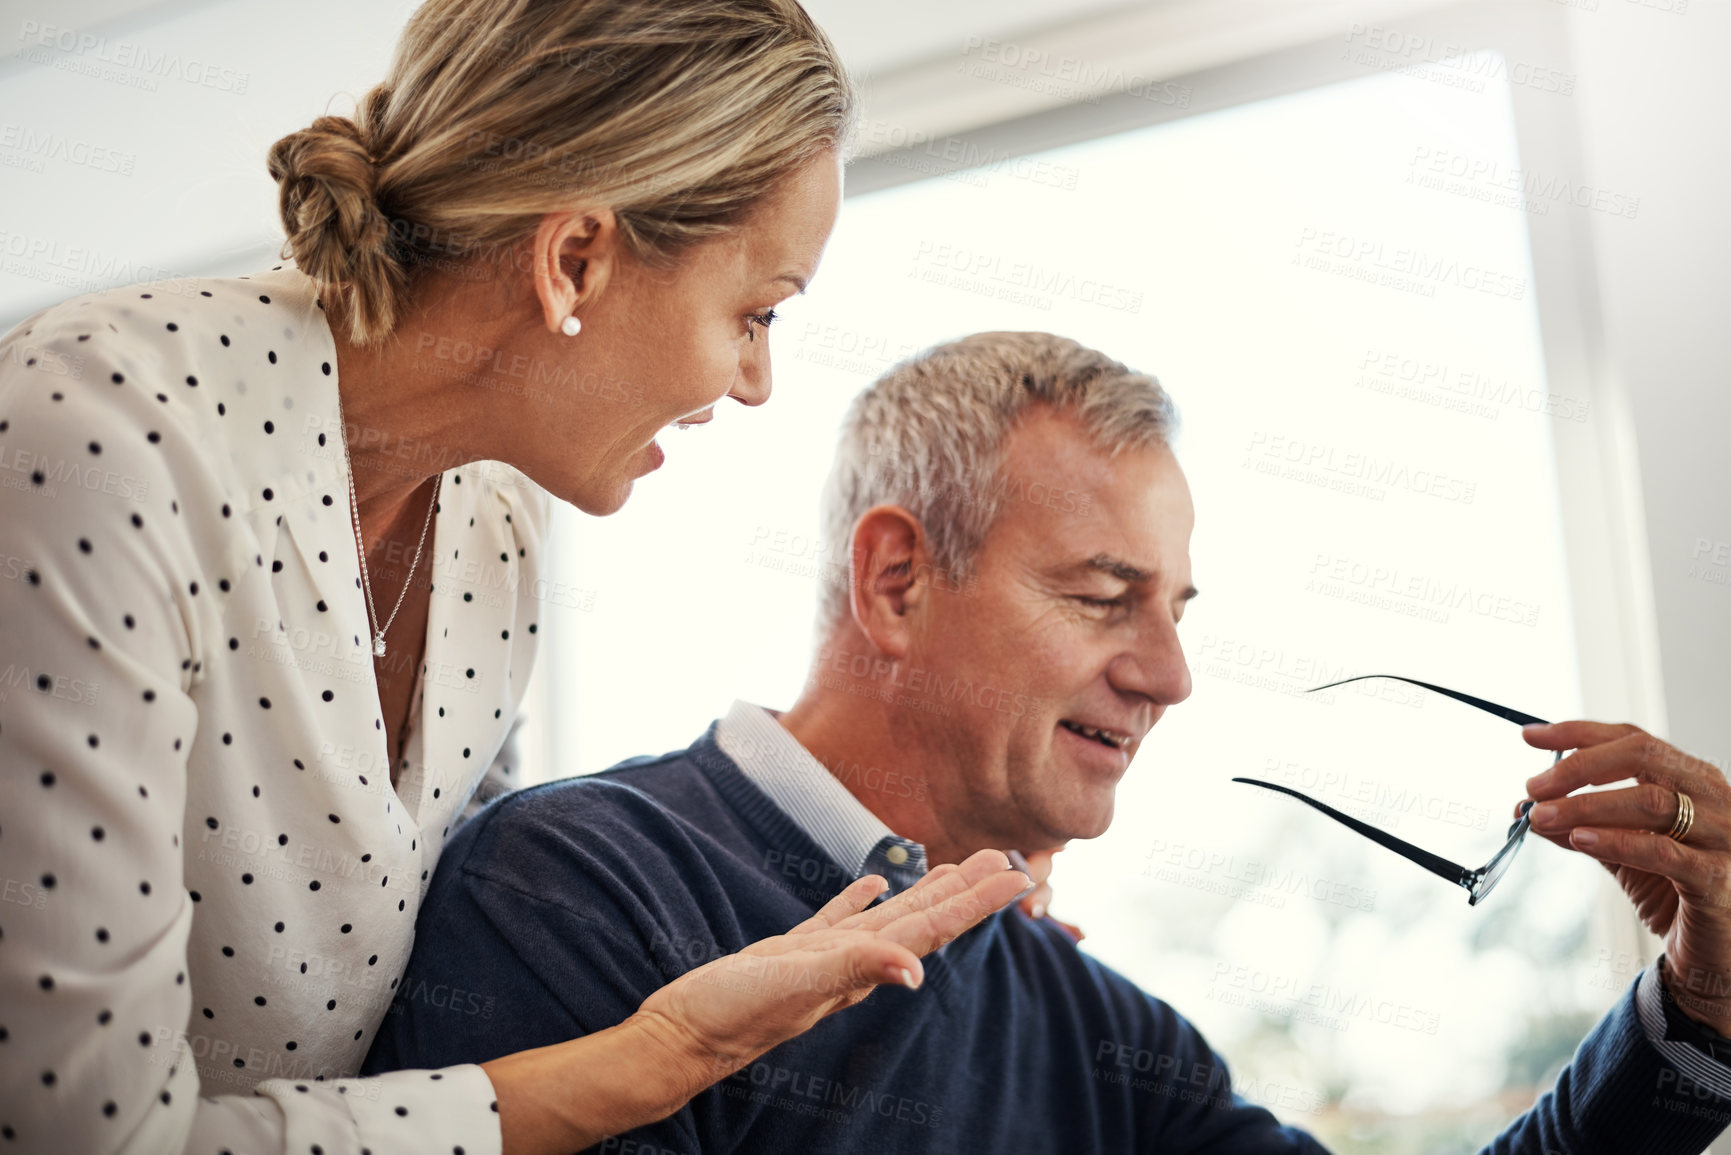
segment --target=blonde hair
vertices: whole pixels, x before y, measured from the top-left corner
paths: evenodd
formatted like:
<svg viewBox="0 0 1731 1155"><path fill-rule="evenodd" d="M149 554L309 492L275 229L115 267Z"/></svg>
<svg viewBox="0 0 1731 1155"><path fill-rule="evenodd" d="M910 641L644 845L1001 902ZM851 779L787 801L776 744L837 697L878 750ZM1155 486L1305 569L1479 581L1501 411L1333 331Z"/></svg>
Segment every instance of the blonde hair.
<svg viewBox="0 0 1731 1155"><path fill-rule="evenodd" d="M507 257L547 213L592 203L610 208L634 257L663 267L686 248L740 224L783 178L826 148L847 149L856 98L833 44L795 0L428 0L409 18L384 80L360 98L353 118L327 115L276 142L267 158L287 238L281 253L338 298L353 342L369 346L386 338L402 314L418 270L432 266L477 270L476 259Z"/></svg>
<svg viewBox="0 0 1731 1155"><path fill-rule="evenodd" d="M1175 407L1157 380L1070 339L1043 332L986 332L935 346L894 366L855 399L844 419L837 451L822 497L821 539L833 548L840 573L821 587L818 622L822 637L847 615L852 532L862 514L884 503L908 509L922 525L933 566L949 583L960 584L971 575L973 559L1013 487L1001 476L1005 441L1020 419L1035 406L1050 406L1072 413L1098 449L1113 457L1126 448L1168 446L1178 423Z"/></svg>

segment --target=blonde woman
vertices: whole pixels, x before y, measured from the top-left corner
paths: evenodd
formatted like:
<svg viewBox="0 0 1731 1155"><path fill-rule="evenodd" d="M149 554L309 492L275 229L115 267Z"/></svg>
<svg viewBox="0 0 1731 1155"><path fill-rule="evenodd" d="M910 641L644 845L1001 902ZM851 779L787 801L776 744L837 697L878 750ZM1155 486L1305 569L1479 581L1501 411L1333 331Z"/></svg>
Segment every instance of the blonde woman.
<svg viewBox="0 0 1731 1155"><path fill-rule="evenodd" d="M539 559L551 497L609 515L661 460L658 431L707 421L719 400L766 401L773 306L811 280L836 216L851 94L832 45L793 0L430 0L411 17L386 77L348 118L323 116L270 149L286 236L285 264L244 277L180 280L86 295L37 312L0 341L0 439L26 462L0 491L0 630L6 661L29 672L0 702L0 951L0 1149L100 1153L567 1152L667 1115L698 1091L887 981L919 985L923 955L1022 893L1029 880L988 850L869 910L885 883L874 875L848 884L807 923L672 982L613 1030L478 1065L354 1078L409 958L417 907L451 829L514 778L514 728L548 598ZM489 1013L477 1000L451 993L453 1013Z"/></svg>

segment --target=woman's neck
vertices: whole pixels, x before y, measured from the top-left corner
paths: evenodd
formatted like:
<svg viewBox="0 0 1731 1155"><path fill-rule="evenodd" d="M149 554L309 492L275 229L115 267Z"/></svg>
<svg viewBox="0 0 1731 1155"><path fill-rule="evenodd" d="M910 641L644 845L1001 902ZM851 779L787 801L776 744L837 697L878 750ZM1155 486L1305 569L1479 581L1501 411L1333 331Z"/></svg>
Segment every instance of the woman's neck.
<svg viewBox="0 0 1731 1155"><path fill-rule="evenodd" d="M484 407L475 407L475 391L463 389L459 368L449 356L439 357L441 346L448 351L452 342L435 334L455 331L449 321L415 310L404 316L389 337L374 347L350 344L339 304L327 298L324 307L337 352L336 374L362 537L369 550L384 536L397 536L409 513L422 514L426 508L415 496L430 479L454 467L491 457L490 422Z"/></svg>

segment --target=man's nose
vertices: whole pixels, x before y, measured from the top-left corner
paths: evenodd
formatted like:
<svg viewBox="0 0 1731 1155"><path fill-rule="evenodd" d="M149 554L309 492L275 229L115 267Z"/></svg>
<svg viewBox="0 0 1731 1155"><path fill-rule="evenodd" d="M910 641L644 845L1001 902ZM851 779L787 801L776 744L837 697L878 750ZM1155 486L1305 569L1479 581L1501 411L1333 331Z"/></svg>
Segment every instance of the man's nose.
<svg viewBox="0 0 1731 1155"><path fill-rule="evenodd" d="M1178 704L1189 697L1193 689L1191 676L1173 620L1151 623L1141 632L1136 644L1116 661L1110 671L1114 685L1122 691L1142 695L1160 707Z"/></svg>

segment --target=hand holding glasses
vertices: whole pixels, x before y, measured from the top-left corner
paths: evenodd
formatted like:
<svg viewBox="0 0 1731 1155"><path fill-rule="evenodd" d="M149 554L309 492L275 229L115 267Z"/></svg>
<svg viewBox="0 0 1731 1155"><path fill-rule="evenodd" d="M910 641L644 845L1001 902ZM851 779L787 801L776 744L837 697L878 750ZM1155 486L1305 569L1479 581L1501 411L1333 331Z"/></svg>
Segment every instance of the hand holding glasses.
<svg viewBox="0 0 1731 1155"><path fill-rule="evenodd" d="M1533 804L1530 800L1522 804L1518 820L1510 826L1505 843L1486 864L1476 869L1466 868L1416 846L1293 789L1265 781L1236 776L1232 781L1254 785L1289 795L1313 807L1364 836L1416 863L1435 874L1467 890L1470 905L1476 905L1488 895L1507 871L1520 847L1529 828L1528 812ZM1366 679L1387 678L1423 687L1520 725L1546 724L1543 719L1468 695L1420 681L1392 675L1362 675L1311 688L1311 692ZM1552 763L1561 760L1563 751L1558 750Z"/></svg>

